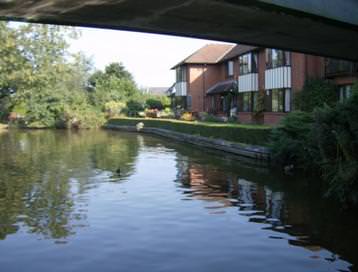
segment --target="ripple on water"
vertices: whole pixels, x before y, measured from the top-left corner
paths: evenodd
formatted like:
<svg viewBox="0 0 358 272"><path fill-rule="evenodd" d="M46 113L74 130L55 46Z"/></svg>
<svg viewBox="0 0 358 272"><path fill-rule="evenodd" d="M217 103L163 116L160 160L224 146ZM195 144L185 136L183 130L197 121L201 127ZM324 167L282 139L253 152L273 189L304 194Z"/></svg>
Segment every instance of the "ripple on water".
<svg viewBox="0 0 358 272"><path fill-rule="evenodd" d="M354 220L330 209L324 209L325 205L320 199L302 197L305 193L297 193L298 188L290 189L289 182L263 169L244 165L236 159L206 153L188 146L180 145L162 139L132 134L95 131L88 137L83 134L44 131L35 133L29 132L17 132L0 135L0 259L0 266L3 271L59 271L63 272L92 271L196 271L284 271L350 271L357 260L357 235L354 230L358 227Z"/></svg>

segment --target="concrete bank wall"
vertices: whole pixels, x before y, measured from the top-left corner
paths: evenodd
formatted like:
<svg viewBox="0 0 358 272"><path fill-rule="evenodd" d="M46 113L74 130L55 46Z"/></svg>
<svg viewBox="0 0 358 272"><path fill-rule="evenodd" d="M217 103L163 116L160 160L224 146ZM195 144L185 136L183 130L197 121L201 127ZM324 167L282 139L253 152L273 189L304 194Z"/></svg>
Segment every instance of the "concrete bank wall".
<svg viewBox="0 0 358 272"><path fill-rule="evenodd" d="M270 158L270 151L267 147L248 145L227 141L219 139L213 139L205 137L176 132L164 129L156 128L145 127L141 129L137 130L137 128L133 126L106 125L105 128L110 129L133 132L153 134L183 142L192 144L207 148L218 150L241 156L257 160L269 162Z"/></svg>

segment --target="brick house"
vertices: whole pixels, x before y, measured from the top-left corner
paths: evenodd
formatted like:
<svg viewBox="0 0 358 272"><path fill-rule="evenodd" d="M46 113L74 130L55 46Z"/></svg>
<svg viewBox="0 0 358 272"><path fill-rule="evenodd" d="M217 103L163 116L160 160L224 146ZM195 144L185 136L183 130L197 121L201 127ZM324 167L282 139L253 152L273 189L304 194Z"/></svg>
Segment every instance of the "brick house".
<svg viewBox="0 0 358 272"><path fill-rule="evenodd" d="M221 81L226 77L221 65L219 64L225 56L235 45L215 44L211 44L205 46L194 53L173 67L176 71L176 82L172 89L175 90L176 103L183 106L194 113L207 111L206 100L206 92L208 88Z"/></svg>
<svg viewBox="0 0 358 272"><path fill-rule="evenodd" d="M299 53L273 49L242 45L210 44L200 49L173 67L176 71L176 82L171 89L176 104L194 113L207 112L220 116L236 116L241 123L252 123L277 124L283 116L293 108L292 101L295 93L299 92L307 79L318 78L326 78L332 80L338 87L339 92L338 96L342 100L349 96L354 81L358 79L358 65L351 62L331 59Z"/></svg>

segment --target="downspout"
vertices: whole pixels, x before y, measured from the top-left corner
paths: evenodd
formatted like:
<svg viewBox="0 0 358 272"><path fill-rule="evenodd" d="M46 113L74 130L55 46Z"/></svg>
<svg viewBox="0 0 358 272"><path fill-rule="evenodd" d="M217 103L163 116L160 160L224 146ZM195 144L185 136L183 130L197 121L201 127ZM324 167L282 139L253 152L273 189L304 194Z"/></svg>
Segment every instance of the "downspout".
<svg viewBox="0 0 358 272"><path fill-rule="evenodd" d="M205 83L206 79L206 64L204 64L203 69L203 112L207 111L206 110L206 91L205 93L206 89Z"/></svg>

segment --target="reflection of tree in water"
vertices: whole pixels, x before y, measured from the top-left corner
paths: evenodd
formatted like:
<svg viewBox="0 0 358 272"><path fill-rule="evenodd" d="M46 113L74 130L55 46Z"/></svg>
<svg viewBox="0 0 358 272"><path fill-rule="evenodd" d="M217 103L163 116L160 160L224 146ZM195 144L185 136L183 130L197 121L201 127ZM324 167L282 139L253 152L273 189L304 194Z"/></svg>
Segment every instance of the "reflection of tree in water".
<svg viewBox="0 0 358 272"><path fill-rule="evenodd" d="M129 175L133 170L133 162L137 156L138 148L136 138L124 136L118 137L101 131L95 132L73 133L65 131L34 131L32 132L12 132L0 135L0 239L5 239L8 234L15 233L23 226L27 228L29 232L41 234L45 237L57 239L65 238L73 233L76 226L85 220L86 215L83 208L86 204L86 198L81 197L90 187L91 183L97 183L107 181L96 177L99 172L111 173L120 167L122 175Z"/></svg>

